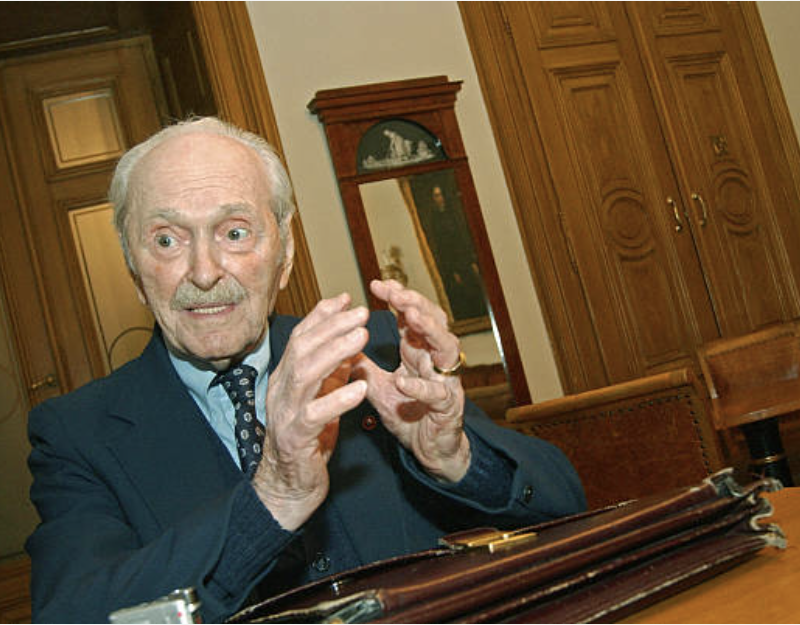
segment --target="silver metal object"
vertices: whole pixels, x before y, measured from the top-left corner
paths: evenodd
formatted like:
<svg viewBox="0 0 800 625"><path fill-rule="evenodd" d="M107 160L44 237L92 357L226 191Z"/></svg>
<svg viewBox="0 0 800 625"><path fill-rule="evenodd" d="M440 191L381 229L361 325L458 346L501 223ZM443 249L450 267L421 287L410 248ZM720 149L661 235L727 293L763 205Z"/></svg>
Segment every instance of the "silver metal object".
<svg viewBox="0 0 800 625"><path fill-rule="evenodd" d="M193 588L177 589L166 596L147 602L112 612L109 616L110 623L126 623L131 624L154 623L197 623L201 622L198 612L200 603Z"/></svg>

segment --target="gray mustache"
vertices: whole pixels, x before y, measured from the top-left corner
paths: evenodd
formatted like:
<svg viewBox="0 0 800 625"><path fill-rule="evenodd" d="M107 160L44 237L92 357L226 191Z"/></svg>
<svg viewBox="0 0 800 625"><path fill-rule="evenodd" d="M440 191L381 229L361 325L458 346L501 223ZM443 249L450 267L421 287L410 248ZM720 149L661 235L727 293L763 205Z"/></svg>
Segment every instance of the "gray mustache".
<svg viewBox="0 0 800 625"><path fill-rule="evenodd" d="M247 293L243 286L234 279L230 279L225 281L216 283L210 290L203 290L191 283L185 282L178 287L171 301L171 309L176 310L182 310L201 306L231 304L239 303L246 297Z"/></svg>

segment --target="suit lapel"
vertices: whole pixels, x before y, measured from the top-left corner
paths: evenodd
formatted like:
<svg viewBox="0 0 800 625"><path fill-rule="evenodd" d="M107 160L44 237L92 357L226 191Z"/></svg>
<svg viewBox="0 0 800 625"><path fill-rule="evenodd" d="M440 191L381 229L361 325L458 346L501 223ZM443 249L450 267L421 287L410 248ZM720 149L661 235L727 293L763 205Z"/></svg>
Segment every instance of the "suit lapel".
<svg viewBox="0 0 800 625"><path fill-rule="evenodd" d="M153 338L142 356L115 376L115 382L120 388L116 402L110 409L112 418L128 423L129 427L108 440L108 445L153 513L163 525L194 510L198 502L225 491L242 476L178 377L170 362L159 333L155 332ZM167 471L170 479L163 479Z"/></svg>
<svg viewBox="0 0 800 625"><path fill-rule="evenodd" d="M300 319L287 316L273 316L270 320L269 338L270 342L270 361L268 369L270 376L281 360L293 328L300 322Z"/></svg>
<svg viewBox="0 0 800 625"><path fill-rule="evenodd" d="M377 411L365 401L361 406L343 416L340 421L340 432L336 450L329 464L331 486L326 505L339 519L344 530L362 562L369 562L386 557L388 545L397 545L405 538L397 535L398 520L404 518L398 480L389 460L395 452L393 440L387 440L386 435L378 429L369 431L362 430L362 420L369 414L377 416ZM270 373L275 369L283 354L297 319L279 316L271 320L270 330L271 352ZM371 334L381 335L381 331L370 324Z"/></svg>
<svg viewBox="0 0 800 625"><path fill-rule="evenodd" d="M116 372L108 381L117 387L109 395L115 398L109 410L110 421L106 444L162 527L194 510L198 502L225 492L244 477L188 392L171 364L160 330L156 327L150 342L141 356ZM276 317L270 327L271 355L270 372L277 366L296 320L286 317ZM169 479L164 479L165 472L169 472Z"/></svg>

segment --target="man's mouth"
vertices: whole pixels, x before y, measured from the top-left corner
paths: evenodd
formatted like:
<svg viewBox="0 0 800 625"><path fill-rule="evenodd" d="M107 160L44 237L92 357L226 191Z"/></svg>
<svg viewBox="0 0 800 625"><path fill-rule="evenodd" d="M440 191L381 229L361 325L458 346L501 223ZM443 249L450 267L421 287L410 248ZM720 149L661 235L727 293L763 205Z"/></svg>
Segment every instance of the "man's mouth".
<svg viewBox="0 0 800 625"><path fill-rule="evenodd" d="M229 308L233 307L233 304L223 304L225 305L204 306L193 308L188 308L187 311L195 314L206 315L212 315L220 313L228 309Z"/></svg>

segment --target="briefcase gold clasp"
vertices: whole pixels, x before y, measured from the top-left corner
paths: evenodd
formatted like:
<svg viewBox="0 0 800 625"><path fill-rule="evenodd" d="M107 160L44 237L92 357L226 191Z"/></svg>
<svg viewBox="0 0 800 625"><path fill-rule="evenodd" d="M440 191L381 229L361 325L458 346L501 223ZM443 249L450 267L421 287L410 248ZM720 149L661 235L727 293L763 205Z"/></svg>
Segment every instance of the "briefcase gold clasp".
<svg viewBox="0 0 800 625"><path fill-rule="evenodd" d="M522 529L510 531L504 531L491 528L481 528L483 529L465 531L443 537L439 540L439 544L453 550L476 549L486 548L491 553L513 546L521 545L536 539L537 533L527 529Z"/></svg>

